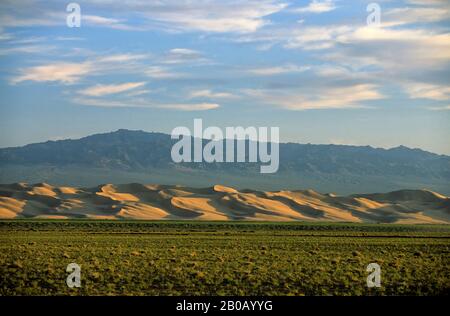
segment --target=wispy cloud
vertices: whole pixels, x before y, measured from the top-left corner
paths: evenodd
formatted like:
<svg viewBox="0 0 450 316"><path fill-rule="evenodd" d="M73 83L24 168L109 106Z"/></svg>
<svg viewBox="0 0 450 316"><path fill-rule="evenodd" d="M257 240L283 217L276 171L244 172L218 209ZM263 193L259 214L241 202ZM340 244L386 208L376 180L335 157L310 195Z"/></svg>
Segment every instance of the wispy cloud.
<svg viewBox="0 0 450 316"><path fill-rule="evenodd" d="M54 40L59 41L82 41L86 40L86 39L82 37L68 36L58 36L54 38L56 39Z"/></svg>
<svg viewBox="0 0 450 316"><path fill-rule="evenodd" d="M166 28L176 30L180 32L193 31L199 31L216 33L229 32L236 32L240 33L253 32L270 22L265 18L282 10L288 5L275 0L250 0L232 1L210 0L195 2L188 1L182 2L171 0L164 0L155 5L149 5L144 15L151 21L156 21L163 24Z"/></svg>
<svg viewBox="0 0 450 316"><path fill-rule="evenodd" d="M349 32L336 36L336 41L343 44L342 49L336 50L333 54L340 57L335 61L344 60L366 64L375 64L387 70L400 69L405 69L416 70L421 69L425 71L435 67L440 67L445 63L450 62L450 33L438 33L434 31L419 29L395 29L378 27L361 27ZM391 49L386 49L387 45Z"/></svg>
<svg viewBox="0 0 450 316"><path fill-rule="evenodd" d="M172 79L181 78L186 76L186 74L171 71L169 68L161 66L149 66L144 70L144 74L149 77L155 79Z"/></svg>
<svg viewBox="0 0 450 316"><path fill-rule="evenodd" d="M0 48L0 55L22 54L38 54L43 55L48 54L57 50L58 48L57 46L53 45L41 45L37 44L35 45L22 45L18 46L4 47Z"/></svg>
<svg viewBox="0 0 450 316"><path fill-rule="evenodd" d="M243 35L232 39L238 42L249 43L270 43L271 45L278 44L287 49L314 50L324 50L334 47L338 42L338 36L351 32L354 28L348 25L330 25L326 26L320 25L313 25L311 26L298 26L280 27L269 29L265 29L255 33Z"/></svg>
<svg viewBox="0 0 450 316"><path fill-rule="evenodd" d="M236 96L234 94L226 92L214 92L208 89L204 89L206 90L200 90L192 91L189 95L190 98L235 98Z"/></svg>
<svg viewBox="0 0 450 316"><path fill-rule="evenodd" d="M170 51L159 58L160 62L164 64L173 64L194 63L198 63L207 62L208 60L204 57L202 53L196 50L189 49L183 48L176 48L169 50Z"/></svg>
<svg viewBox="0 0 450 316"><path fill-rule="evenodd" d="M96 85L83 90L78 91L80 94L88 96L95 96L95 97L113 94L115 94L127 91L138 88L143 86L147 83L145 82L130 82L126 83L118 84L100 85Z"/></svg>
<svg viewBox="0 0 450 316"><path fill-rule="evenodd" d="M98 107L119 108L148 108L167 109L185 111L202 111L216 109L221 105L214 103L168 103L152 102L147 100L141 99L132 99L124 101L110 100L103 99L81 98L75 98L73 101L74 103L82 105Z"/></svg>
<svg viewBox="0 0 450 316"><path fill-rule="evenodd" d="M441 21L448 19L450 15L450 11L449 7L405 7L403 8L396 8L388 10L383 13L383 21L382 19L383 26L395 26L420 23L421 24L427 23L431 23Z"/></svg>
<svg viewBox="0 0 450 316"><path fill-rule="evenodd" d="M11 44L33 44L42 43L46 41L47 41L48 38L44 36L34 36L30 37L15 38L12 40L8 42Z"/></svg>
<svg viewBox="0 0 450 316"><path fill-rule="evenodd" d="M0 26L0 41L10 40L14 38L14 36L12 34L4 32L4 31Z"/></svg>
<svg viewBox="0 0 450 316"><path fill-rule="evenodd" d="M46 13L41 14L20 16L6 14L2 12L4 14L0 14L0 26L5 28L18 27L22 27L45 26L49 26L62 25L64 20L62 19L58 24L57 20L50 17Z"/></svg>
<svg viewBox="0 0 450 316"><path fill-rule="evenodd" d="M436 75L445 81L442 74L450 61L450 33L444 28L420 27L409 28L405 26L388 27L384 26L376 27L355 24L341 25L331 25L301 26L288 28L284 27L275 27L269 30L262 30L255 33L239 37L238 41L247 42L279 44L286 49L300 51L305 54L310 54L314 51L314 59L319 60L322 65L327 64L331 67L320 67L314 72L323 77L339 76L341 80L360 80L355 82L363 83L372 74L372 78L368 80L374 82L383 75L383 83L379 79L377 84L397 85L411 80L431 83L436 81Z"/></svg>
<svg viewBox="0 0 450 316"><path fill-rule="evenodd" d="M55 62L37 66L18 69L19 74L13 77L10 81L11 83L16 84L24 81L47 82L59 82L63 84L72 84L89 75L100 75L111 71L112 70L125 73L128 71L136 71L141 68L135 64L135 61L145 58L145 55L139 54L116 54L118 55L95 56L78 63L70 62Z"/></svg>
<svg viewBox="0 0 450 316"><path fill-rule="evenodd" d="M370 101L386 98L378 90L376 85L370 84L356 84L354 85L339 87L323 88L320 92L316 90L312 91L306 89L299 91L289 91L261 90L244 90L243 92L253 98L258 98L261 102L288 110L307 110L330 109L344 109L371 108L364 103Z"/></svg>
<svg viewBox="0 0 450 316"><path fill-rule="evenodd" d="M89 15L83 14L82 16L81 23L86 24L89 26L98 26L121 30L139 30L139 28L128 25L124 19L118 19L100 16L94 15Z"/></svg>
<svg viewBox="0 0 450 316"><path fill-rule="evenodd" d="M426 6L447 6L449 5L448 0L404 0L409 4Z"/></svg>
<svg viewBox="0 0 450 316"><path fill-rule="evenodd" d="M157 107L162 108L171 109L185 111L202 111L215 109L220 107L220 105L215 103L198 103L190 104L181 103L177 104L170 104L160 105Z"/></svg>
<svg viewBox="0 0 450 316"><path fill-rule="evenodd" d="M270 23L270 15L283 11L291 13L318 13L334 11L340 9L333 0L313 0L301 7L288 6L285 2L273 0L254 1L250 0L240 1L238 11L235 3L215 0L206 0L201 3L165 0L155 3L139 0L128 3L124 8L111 0L92 0L97 8L109 7L108 18L97 11L83 13L84 24L126 29L131 16L144 19L141 26L180 32L190 32L197 31L209 33L228 32L233 39L242 42L255 42L260 46L265 44L268 50L277 42L283 49L304 51L309 54L314 51L314 59L334 65L316 70L316 75L326 77L340 76L340 80L359 80L362 85L367 84L362 69L374 67L389 74L387 79L403 85L410 74L420 74L423 78L427 72L441 70L450 60L450 34L444 27L434 28L426 24L448 20L449 7L448 2L439 0L424 1L420 0L405 0L407 7L391 7L383 12L382 27L369 27L359 23L346 23L327 25ZM211 61L197 49L180 46L150 58L150 54L121 54L91 57L78 63L70 62L55 62L32 67L21 68L11 82L16 84L24 81L72 83L78 82L86 76L104 74L114 68L119 72L137 74L153 79L176 79L193 76L186 67L180 70L181 66L202 65ZM26 10L11 10L14 6L10 5L10 10L3 10L5 18L0 26L1 35L6 25L57 25L56 20L64 16L64 12L49 11L43 15L26 16ZM273 81L287 74L306 72L310 66L299 66L293 63L273 64L269 62L267 66L250 68L245 72L260 77L278 76ZM445 83L435 87L424 79L422 87L415 85L404 89L411 98L425 98L438 101L446 98ZM44 46L30 44L4 48L0 53L35 53L46 50ZM209 90L199 90L191 93L191 97L216 98L225 97L222 93ZM307 97L302 101L306 104L311 98ZM412 29L409 24L419 24ZM127 14L120 14L123 9Z"/></svg>
<svg viewBox="0 0 450 316"><path fill-rule="evenodd" d="M322 13L332 11L336 9L335 2L336 1L330 0L312 0L314 1L310 2L308 6L304 7L296 8L292 10L293 12L302 13Z"/></svg>
<svg viewBox="0 0 450 316"><path fill-rule="evenodd" d="M153 90L145 89L138 89L140 90L132 91L128 93L127 94L128 97L132 97L139 96L151 93L152 91Z"/></svg>
<svg viewBox="0 0 450 316"><path fill-rule="evenodd" d="M83 13L81 21L82 25L125 30L141 30L158 29L166 31L185 32L193 32L197 31L214 33L233 32L243 33L252 32L270 23L268 16L284 9L288 5L277 0L251 0L229 1L215 0L193 1L165 0L156 1L138 0L122 3L112 0L92 0L88 3L100 10L105 10L111 14L107 17L93 14ZM0 7L0 12L5 12L0 17L0 26L13 27L53 25L61 25L65 23L65 12L54 10L56 1L49 1L38 6L39 11L29 10L30 6L37 5L32 1L25 1L21 3L7 3ZM124 16L125 11L130 16L138 17L143 21L137 26L132 24L125 18L119 18L115 16Z"/></svg>
<svg viewBox="0 0 450 316"><path fill-rule="evenodd" d="M91 63L54 63L46 65L20 69L21 74L15 77L11 81L11 83L16 84L25 81L48 82L60 82L64 84L72 84L78 81L82 77L90 73L94 68Z"/></svg>
<svg viewBox="0 0 450 316"><path fill-rule="evenodd" d="M450 100L450 86L446 86L426 83L408 82L404 84L404 88L410 98L415 99L429 99L439 101Z"/></svg>
<svg viewBox="0 0 450 316"><path fill-rule="evenodd" d="M265 76L269 76L281 74L303 72L311 68L308 66L300 66L292 64L286 64L286 65L267 67L254 68L247 71L249 72L249 73L257 75Z"/></svg>
<svg viewBox="0 0 450 316"><path fill-rule="evenodd" d="M135 61L144 59L148 57L148 55L144 54L133 54L127 53L129 54L117 54L102 56L97 58L97 61L102 63L106 63L110 62L114 63L127 62Z"/></svg>

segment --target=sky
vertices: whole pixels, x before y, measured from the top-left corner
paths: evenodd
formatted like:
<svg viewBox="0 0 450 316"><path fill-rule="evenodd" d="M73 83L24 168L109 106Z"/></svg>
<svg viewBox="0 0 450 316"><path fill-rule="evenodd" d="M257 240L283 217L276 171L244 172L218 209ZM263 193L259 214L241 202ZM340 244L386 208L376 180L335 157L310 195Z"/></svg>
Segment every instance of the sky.
<svg viewBox="0 0 450 316"><path fill-rule="evenodd" d="M305 143L367 145L386 148L402 145L450 155L450 0L405 0L401 1L323 0L287 1L269 0L204 0L198 1L168 0L104 0L76 1L80 9L80 27L70 27L67 23L69 1L1 0L0 8L0 147L17 146L41 141L83 137L92 134L127 129L170 133L177 126L193 127L194 118L202 118L204 126L280 127L280 141Z"/></svg>

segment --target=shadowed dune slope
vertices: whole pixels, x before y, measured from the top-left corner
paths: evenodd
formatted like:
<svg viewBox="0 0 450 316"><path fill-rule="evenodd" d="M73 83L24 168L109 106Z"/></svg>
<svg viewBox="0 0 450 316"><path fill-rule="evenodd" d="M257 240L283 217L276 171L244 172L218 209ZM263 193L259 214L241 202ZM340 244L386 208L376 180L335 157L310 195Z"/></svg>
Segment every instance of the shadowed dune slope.
<svg viewBox="0 0 450 316"><path fill-rule="evenodd" d="M161 220L176 219L199 220L250 220L273 221L326 221L349 222L390 223L450 223L450 201L449 197L427 190L404 190L386 193L364 194L345 196L339 196L332 194L323 194L310 190L278 191L268 192L252 190L239 190L221 185L205 188L192 188L180 186L156 185L147 185L136 183L117 185L105 184L90 188L55 187L45 183L30 184L24 183L0 184L0 218L71 218Z"/></svg>

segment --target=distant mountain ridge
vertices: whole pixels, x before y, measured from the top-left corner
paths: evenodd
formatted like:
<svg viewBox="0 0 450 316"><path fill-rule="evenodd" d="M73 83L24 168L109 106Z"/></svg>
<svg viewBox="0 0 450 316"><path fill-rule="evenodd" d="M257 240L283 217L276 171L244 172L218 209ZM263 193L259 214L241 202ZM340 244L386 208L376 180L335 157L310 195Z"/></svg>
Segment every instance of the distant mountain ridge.
<svg viewBox="0 0 450 316"><path fill-rule="evenodd" d="M280 170L274 175L259 175L259 163L173 163L170 154L172 146L176 141L166 134L122 129L111 133L97 134L74 140L49 141L18 147L0 149L0 183L23 182L47 182L59 185L77 185L88 186L103 182L121 183L132 182L172 184L180 184L192 186L205 186L222 183L240 188L245 187L270 190L286 188L312 188L324 192L352 193L367 192L383 192L407 188L418 189L427 188L448 194L450 189L450 157L401 146L390 149L373 148L369 146L321 145L286 143L280 143Z"/></svg>

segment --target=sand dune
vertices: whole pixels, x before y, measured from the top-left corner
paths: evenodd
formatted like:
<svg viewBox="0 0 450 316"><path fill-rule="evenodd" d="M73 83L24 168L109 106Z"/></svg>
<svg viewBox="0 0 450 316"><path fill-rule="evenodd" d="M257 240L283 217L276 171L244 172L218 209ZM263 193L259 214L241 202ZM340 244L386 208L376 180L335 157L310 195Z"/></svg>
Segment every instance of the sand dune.
<svg viewBox="0 0 450 316"><path fill-rule="evenodd" d="M0 185L0 218L62 218L125 219L162 220L184 219L193 220L250 220L273 221L325 221L416 224L421 223L450 223L450 198L428 190L403 190L386 193L362 194L347 196L337 196L333 194L323 194L310 190L281 191L267 192L251 190L239 190L221 185L205 188L192 188L180 186L156 185L147 185L136 183L119 185L105 184L90 188L55 187L45 183L30 184L22 183Z"/></svg>

